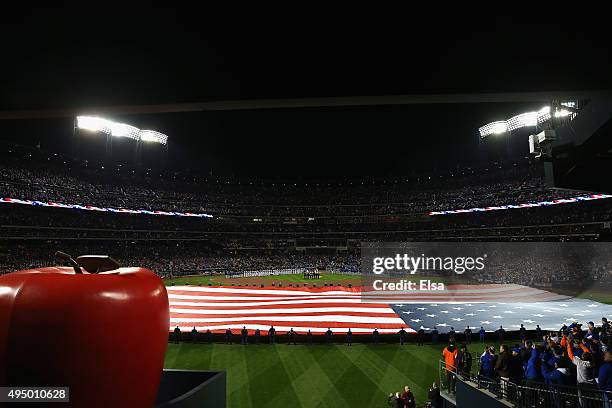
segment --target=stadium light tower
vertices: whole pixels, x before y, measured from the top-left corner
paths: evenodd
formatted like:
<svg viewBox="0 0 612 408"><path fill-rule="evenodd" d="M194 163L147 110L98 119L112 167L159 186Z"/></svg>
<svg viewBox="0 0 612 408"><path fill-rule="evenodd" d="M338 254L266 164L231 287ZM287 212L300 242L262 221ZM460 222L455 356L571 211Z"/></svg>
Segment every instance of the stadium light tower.
<svg viewBox="0 0 612 408"><path fill-rule="evenodd" d="M571 101L561 102L552 100L550 105L544 107L537 111L525 112L512 117L506 120L492 122L482 126L478 129L480 137L478 142L482 142L486 138L497 135L504 135L506 142L506 155L510 155L510 139L513 131L524 128L532 128L536 130L541 127L548 127L552 129L563 117L572 120L577 112L575 101Z"/></svg>
<svg viewBox="0 0 612 408"><path fill-rule="evenodd" d="M483 139L491 135L500 134L513 131L525 127L537 127L556 118L562 118L575 115L576 111L575 107L575 102L563 102L556 104L552 101L553 110L550 106L546 106L537 111L527 112L514 116L507 120L491 122L479 128L480 138ZM554 109L554 115L550 114Z"/></svg>
<svg viewBox="0 0 612 408"><path fill-rule="evenodd" d="M98 132L106 134L107 139L106 144L106 159L109 163L112 158L112 138L117 137L125 137L136 141L136 161L139 161L140 142L162 144L165 148L167 157L168 136L160 132L149 130L142 130L134 126L128 124L116 122L103 118L95 116L77 116L75 122L75 130L80 129L88 131Z"/></svg>

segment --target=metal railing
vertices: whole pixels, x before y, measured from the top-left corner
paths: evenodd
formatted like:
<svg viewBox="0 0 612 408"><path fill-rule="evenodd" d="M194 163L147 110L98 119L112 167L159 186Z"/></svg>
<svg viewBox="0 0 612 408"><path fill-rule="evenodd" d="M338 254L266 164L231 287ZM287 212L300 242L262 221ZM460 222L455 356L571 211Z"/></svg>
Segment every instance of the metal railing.
<svg viewBox="0 0 612 408"><path fill-rule="evenodd" d="M315 268L299 267L301 268L287 268L265 269L243 270L233 270L225 272L225 277L229 278L260 277L265 276L289 275L296 274L304 274L307 270L311 270Z"/></svg>
<svg viewBox="0 0 612 408"><path fill-rule="evenodd" d="M453 367L447 367L444 361L439 361L439 381L441 393L454 400L457 381L462 381L470 383L478 389L489 392L493 398L502 399L514 407L529 408L612 408L612 393L599 390L597 385L571 386L551 384L533 381L526 381L518 382L503 378L495 379L460 371Z"/></svg>

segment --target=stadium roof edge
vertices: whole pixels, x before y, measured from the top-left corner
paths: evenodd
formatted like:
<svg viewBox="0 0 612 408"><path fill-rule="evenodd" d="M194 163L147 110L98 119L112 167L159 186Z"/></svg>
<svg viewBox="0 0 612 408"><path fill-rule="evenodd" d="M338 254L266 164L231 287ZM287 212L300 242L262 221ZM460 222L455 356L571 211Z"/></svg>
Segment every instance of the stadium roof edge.
<svg viewBox="0 0 612 408"><path fill-rule="evenodd" d="M487 103L520 102L545 102L555 99L593 99L612 98L612 90L594 90L592 91L553 91L505 93L445 94L427 94L371 96L315 97L306 98L223 100L215 101L163 104L102 106L94 107L79 107L55 109L11 110L0 111L0 120L34 119L72 117L89 114L147 114L210 111L304 108L366 106L428 104Z"/></svg>

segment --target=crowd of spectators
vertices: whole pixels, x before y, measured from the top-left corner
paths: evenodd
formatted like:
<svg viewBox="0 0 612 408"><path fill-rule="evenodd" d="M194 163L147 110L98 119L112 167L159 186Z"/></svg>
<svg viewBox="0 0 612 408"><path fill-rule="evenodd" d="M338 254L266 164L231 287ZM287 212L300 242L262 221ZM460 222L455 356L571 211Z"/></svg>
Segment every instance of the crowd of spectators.
<svg viewBox="0 0 612 408"><path fill-rule="evenodd" d="M589 321L586 328L577 322L568 325L564 325L556 332L543 333L539 330L535 332L535 338L528 340L526 333L521 333L521 341L511 346L500 339L501 343L498 354L494 345L487 345L478 359L478 373L477 380L482 388L486 388L502 397L518 402L520 406L539 406L547 401L540 401L541 395L537 397L537 389L550 390L549 398L562 398L559 394L565 394L565 399L575 398L579 404L570 406L593 407L612 403L612 329L609 321L604 316L599 327ZM472 355L464 344L459 349L452 343L442 351L445 362L446 391L454 392L457 375L465 379L475 379L472 372ZM557 400L546 406L565 406ZM520 389L515 386L525 387Z"/></svg>
<svg viewBox="0 0 612 408"><path fill-rule="evenodd" d="M55 265L53 255L58 249L75 255L88 254L108 254L125 266L139 266L151 269L163 277L167 277L205 273L237 273L245 271L270 270L300 268L314 268L341 273L361 274L361 260L359 248L355 246L343 250L329 249L322 251L297 251L292 247L241 247L203 241L171 241L83 240L0 240L0 274L17 270ZM466 279L483 283L518 284L552 290L559 289L579 293L590 288L597 288L601 291L612 289L612 261L606 256L586 253L581 246L574 247L552 245L548 248L533 247L533 253L522 254L531 250L530 244L524 244L519 251L522 255L518 257L516 249L511 253L489 253L487 268L469 273ZM438 272L429 270L428 275L440 275L447 278L455 278L453 272L443 271ZM577 253L558 253L569 250Z"/></svg>
<svg viewBox="0 0 612 408"><path fill-rule="evenodd" d="M608 241L611 237L612 199L537 208L435 216L424 215L429 210L493 205L559 198L576 193L551 191L544 187L542 169L537 162L524 161L460 169L450 174L418 175L407 179L355 180L335 183L231 182L178 173L157 173L144 169L105 168L98 164L77 161L39 152L9 151L0 152L0 196L103 206L206 212L215 215L212 219L166 216L123 214L0 203L0 272L52 264L51 255L59 248L75 254L104 253L117 258L122 264L148 267L165 276L209 270L252 270L311 266L356 273L360 263L355 251L361 241ZM515 283L533 286L564 282L611 281L608 263L601 263L588 270L570 267L560 255L533 274L533 265L524 264L529 257L507 260L473 278L482 282ZM329 253L319 254L295 250L300 249L329 248Z"/></svg>
<svg viewBox="0 0 612 408"><path fill-rule="evenodd" d="M514 210L474 214L427 216L417 219L406 217L362 217L313 219L309 221L301 220L266 220L254 223L252 219L200 218L152 215L114 213L0 203L0 226L14 229L14 235L47 235L50 228L56 231L72 231L65 234L87 233L91 237L107 238L119 233L125 234L130 233L130 238L146 238L153 233L164 234L172 233L174 238L193 238L204 237L208 234L245 237L251 235L297 239L356 239L361 240L384 239L395 236L404 240L424 240L445 239L449 240L472 239L476 240L547 239L557 240L564 237L597 240L603 235L610 235L610 213L612 201L602 200L598 202L590 202L562 205L554 207Z"/></svg>
<svg viewBox="0 0 612 408"><path fill-rule="evenodd" d="M608 255L608 247L584 245L556 245L551 243L536 246L524 244L519 247L500 247L488 256L488 267L476 274L472 274L473 278L481 282L505 284L509 283L520 284L528 286L561 287L565 286L577 288L587 285L596 285L605 290L612 288L612 259Z"/></svg>
<svg viewBox="0 0 612 408"><path fill-rule="evenodd" d="M475 168L466 168L442 174L423 174L404 179L362 180L348 180L322 183L310 182L231 181L193 175L154 172L146 169L132 170L64 159L46 153L16 151L5 157L0 165L0 197L7 197L109 207L190 212L204 212L219 216L236 216L259 217L265 216L292 217L355 216L401 214L423 214L429 211L540 201L573 196L571 192L551 191L545 187L541 163L525 160L513 163L493 163Z"/></svg>
<svg viewBox="0 0 612 408"><path fill-rule="evenodd" d="M94 241L96 242L63 243L57 242L15 243L10 241L8 245L0 245L0 274L17 270L57 265L57 261L53 257L55 251L60 250L76 256L83 254L96 254L109 255L124 266L137 266L149 268L164 277L201 273L223 273L233 271L280 269L302 267L339 270L343 269L358 270L360 259L355 251L333 254L310 254L297 251L265 250L232 250L185 242L172 244L148 242L136 243L126 241L120 242Z"/></svg>

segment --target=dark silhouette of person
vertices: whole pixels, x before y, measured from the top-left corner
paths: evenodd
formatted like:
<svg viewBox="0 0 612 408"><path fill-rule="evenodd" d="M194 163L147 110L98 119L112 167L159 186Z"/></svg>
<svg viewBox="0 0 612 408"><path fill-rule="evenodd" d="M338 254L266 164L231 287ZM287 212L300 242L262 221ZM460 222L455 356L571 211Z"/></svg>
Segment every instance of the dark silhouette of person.
<svg viewBox="0 0 612 408"><path fill-rule="evenodd" d="M449 343L454 343L455 341L455 337L456 333L453 326L448 333L448 339Z"/></svg>
<svg viewBox="0 0 612 408"><path fill-rule="evenodd" d="M225 334L225 344L232 344L232 332L230 328L227 328Z"/></svg>
<svg viewBox="0 0 612 408"><path fill-rule="evenodd" d="M420 328L417 332L417 345L419 346L423 346L424 340L425 332L423 328Z"/></svg>
<svg viewBox="0 0 612 408"><path fill-rule="evenodd" d="M293 342L293 345L296 345L296 332L295 332L292 327L288 333L288 343L290 346Z"/></svg>
<svg viewBox="0 0 612 408"><path fill-rule="evenodd" d="M328 330L326 332L326 343L329 344L331 343L333 333L332 332L330 328L328 328Z"/></svg>
<svg viewBox="0 0 612 408"><path fill-rule="evenodd" d="M243 326L243 328L241 331L241 344L246 345L248 344L248 331L246 328L246 326Z"/></svg>
<svg viewBox="0 0 612 408"><path fill-rule="evenodd" d="M255 343L258 344L259 344L260 340L260 330L258 329L256 329L254 334L255 338Z"/></svg>
<svg viewBox="0 0 612 408"><path fill-rule="evenodd" d="M372 334L374 344L378 344L379 342L379 333L377 329L378 328L375 328Z"/></svg>
<svg viewBox="0 0 612 408"><path fill-rule="evenodd" d="M174 330L174 343L177 344L180 342L181 335L181 331L178 324Z"/></svg>
<svg viewBox="0 0 612 408"><path fill-rule="evenodd" d="M503 326L499 326L501 327L496 331L498 335L498 337L499 343L503 343L504 339L505 329L504 331Z"/></svg>
<svg viewBox="0 0 612 408"><path fill-rule="evenodd" d="M434 327L431 333L432 344L436 345L437 343L438 345L438 341L439 331L436 329L438 328L434 326Z"/></svg>
<svg viewBox="0 0 612 408"><path fill-rule="evenodd" d="M526 329L522 323L520 326L519 333L521 342L524 343L526 339L527 335L526 333Z"/></svg>
<svg viewBox="0 0 612 408"><path fill-rule="evenodd" d="M276 331L272 325L268 331L269 344L275 344L275 337Z"/></svg>
<svg viewBox="0 0 612 408"><path fill-rule="evenodd" d="M466 345L462 345L456 359L457 373L468 379L470 376L472 365L472 355L467 348Z"/></svg>
<svg viewBox="0 0 612 408"><path fill-rule="evenodd" d="M464 331L465 338L466 344L470 344L471 343L472 335L472 331L470 327L468 325Z"/></svg>
<svg viewBox="0 0 612 408"><path fill-rule="evenodd" d="M346 335L347 346L352 346L352 332L350 328L349 328Z"/></svg>
<svg viewBox="0 0 612 408"><path fill-rule="evenodd" d="M433 383L431 388L429 390L428 396L430 404L431 404L431 408L442 408L442 406L440 392L439 388L436 383Z"/></svg>
<svg viewBox="0 0 612 408"><path fill-rule="evenodd" d="M404 345L406 338L407 333L403 326L399 331L398 333L400 342L400 345Z"/></svg>

